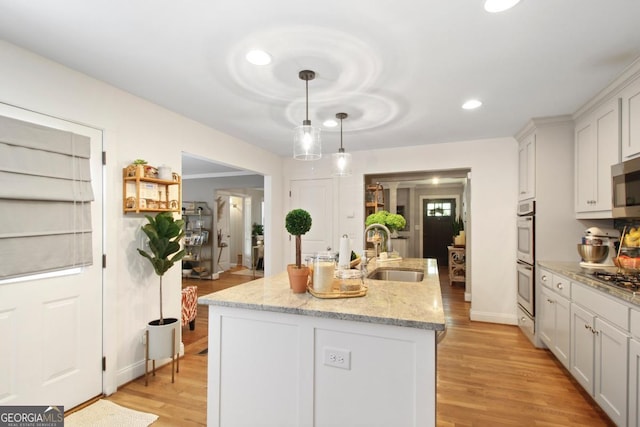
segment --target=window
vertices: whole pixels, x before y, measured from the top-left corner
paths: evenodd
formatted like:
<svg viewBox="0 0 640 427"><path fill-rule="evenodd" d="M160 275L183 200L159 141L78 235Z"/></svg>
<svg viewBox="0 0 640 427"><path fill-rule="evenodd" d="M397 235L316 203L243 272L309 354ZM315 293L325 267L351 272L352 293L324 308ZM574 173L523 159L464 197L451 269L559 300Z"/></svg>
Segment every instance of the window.
<svg viewBox="0 0 640 427"><path fill-rule="evenodd" d="M435 217L452 216L452 204L449 202L427 202L427 210L426 215L429 217Z"/></svg>

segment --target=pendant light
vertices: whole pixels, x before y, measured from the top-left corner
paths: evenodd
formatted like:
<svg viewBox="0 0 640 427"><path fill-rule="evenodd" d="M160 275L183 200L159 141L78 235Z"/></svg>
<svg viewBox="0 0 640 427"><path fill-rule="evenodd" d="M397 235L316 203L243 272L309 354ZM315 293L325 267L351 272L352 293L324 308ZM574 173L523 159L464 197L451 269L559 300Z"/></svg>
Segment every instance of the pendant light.
<svg viewBox="0 0 640 427"><path fill-rule="evenodd" d="M348 116L347 113L337 113L336 116L340 121L340 147L338 152L332 154L332 163L333 175L341 177L344 176L349 176L352 174L351 167L351 153L346 153L343 147L343 130L342 123L344 118L345 120Z"/></svg>
<svg viewBox="0 0 640 427"><path fill-rule="evenodd" d="M312 127L308 115L308 81L315 79L315 72L308 70L299 71L299 79L306 81L306 118L303 122L302 126L299 126L294 129L294 152L293 157L297 160L317 160L321 158L321 148L320 129Z"/></svg>

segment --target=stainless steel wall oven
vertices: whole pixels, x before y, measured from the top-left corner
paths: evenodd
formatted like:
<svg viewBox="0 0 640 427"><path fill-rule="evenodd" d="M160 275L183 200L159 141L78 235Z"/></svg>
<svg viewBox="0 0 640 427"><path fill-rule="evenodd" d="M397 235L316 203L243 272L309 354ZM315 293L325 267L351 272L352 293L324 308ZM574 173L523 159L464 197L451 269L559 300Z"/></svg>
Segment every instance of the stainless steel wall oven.
<svg viewBox="0 0 640 427"><path fill-rule="evenodd" d="M528 314L532 322L535 317L535 209L535 202L534 200L520 202L518 206L517 233L517 301L520 308Z"/></svg>

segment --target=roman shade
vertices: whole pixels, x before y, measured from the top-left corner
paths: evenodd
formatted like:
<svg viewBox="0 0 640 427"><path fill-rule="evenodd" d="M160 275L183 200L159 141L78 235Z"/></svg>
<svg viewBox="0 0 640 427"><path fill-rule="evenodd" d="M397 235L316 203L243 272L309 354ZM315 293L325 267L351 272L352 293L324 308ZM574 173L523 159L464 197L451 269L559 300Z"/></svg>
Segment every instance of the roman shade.
<svg viewBox="0 0 640 427"><path fill-rule="evenodd" d="M0 232L0 279L5 279L84 266L92 264L91 204L94 199L90 176L90 139L85 136L0 116Z"/></svg>

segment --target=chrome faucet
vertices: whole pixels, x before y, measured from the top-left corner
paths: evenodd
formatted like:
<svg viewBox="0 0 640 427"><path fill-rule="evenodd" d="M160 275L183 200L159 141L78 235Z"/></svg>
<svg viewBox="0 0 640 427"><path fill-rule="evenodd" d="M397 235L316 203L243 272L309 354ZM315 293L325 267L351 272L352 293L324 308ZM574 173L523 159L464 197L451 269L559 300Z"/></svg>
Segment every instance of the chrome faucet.
<svg viewBox="0 0 640 427"><path fill-rule="evenodd" d="M389 254L392 250L391 233L389 229L385 225L377 223L375 223L366 227L364 231L364 246L365 254L363 258L363 267L365 267L365 271L368 263L373 257L367 259L366 253L367 237L367 233L371 230L377 228L381 229L386 233L387 247L387 251ZM379 242L374 242L374 257L378 257L379 253Z"/></svg>

